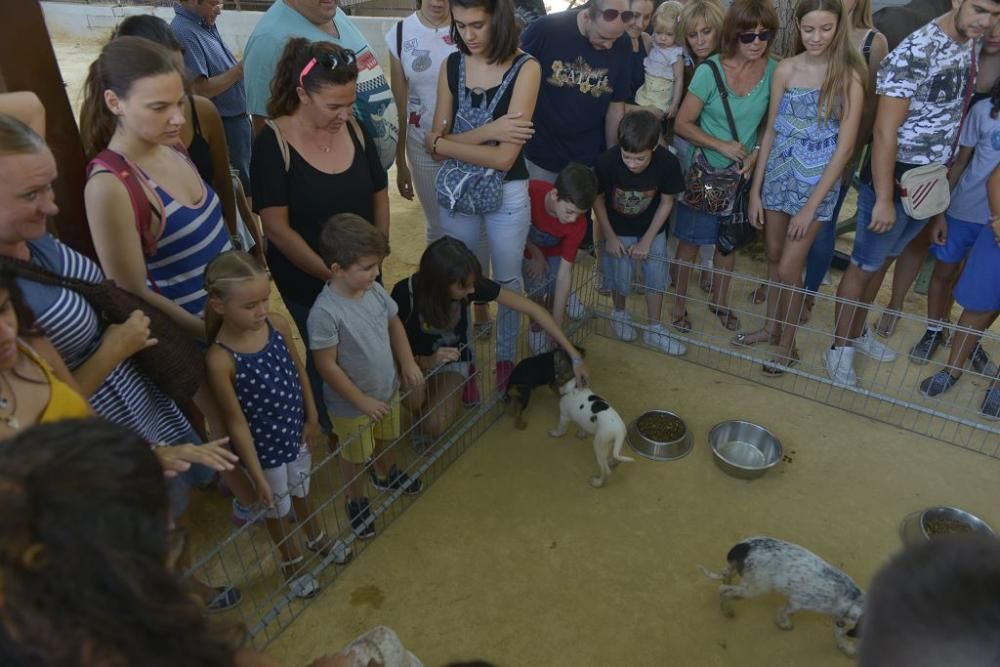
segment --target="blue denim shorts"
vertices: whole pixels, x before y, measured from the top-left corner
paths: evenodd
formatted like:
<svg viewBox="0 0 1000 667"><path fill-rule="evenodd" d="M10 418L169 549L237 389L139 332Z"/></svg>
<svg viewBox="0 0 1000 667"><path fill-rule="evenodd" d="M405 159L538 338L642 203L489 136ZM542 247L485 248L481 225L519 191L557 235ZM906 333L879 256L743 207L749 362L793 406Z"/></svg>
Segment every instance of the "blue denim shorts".
<svg viewBox="0 0 1000 667"><path fill-rule="evenodd" d="M689 207L682 202L677 202L675 209L676 215L673 233L680 240L695 245L715 245L718 239L720 224L720 217L712 214L702 212Z"/></svg>
<svg viewBox="0 0 1000 667"><path fill-rule="evenodd" d="M947 241L943 246L931 245L931 253L936 259L944 263L956 264L962 262L969 254L984 227L983 223L968 222L946 215L947 225Z"/></svg>
<svg viewBox="0 0 1000 667"><path fill-rule="evenodd" d="M981 230L969 254L968 259L954 291L955 300L963 307L971 311L982 312L1000 311L1000 246L990 225L980 225Z"/></svg>
<svg viewBox="0 0 1000 667"><path fill-rule="evenodd" d="M526 293L530 296L545 296L554 297L557 276L562 257L558 256L546 257L546 270L544 275L537 279L531 276L528 270L529 261L525 259L522 266L524 282Z"/></svg>
<svg viewBox="0 0 1000 667"><path fill-rule="evenodd" d="M668 270L668 259L666 255L666 234L662 232L656 235L651 244L649 256L641 262L642 266L642 277L641 284L647 289L661 292L665 290L667 284ZM630 293L634 277L634 266L636 261L628 256L614 257L605 251L604 253L608 269L609 287L615 294L626 295ZM637 237L618 236L619 240L623 243L626 249L637 244L641 240Z"/></svg>
<svg viewBox="0 0 1000 667"><path fill-rule="evenodd" d="M855 238L850 261L865 272L875 272L882 268L887 261L899 256L910 242L916 237L929 221L928 219L916 220L907 215L900 201L894 201L896 221L891 229L881 235L868 230L877 196L870 184L861 183L858 192Z"/></svg>

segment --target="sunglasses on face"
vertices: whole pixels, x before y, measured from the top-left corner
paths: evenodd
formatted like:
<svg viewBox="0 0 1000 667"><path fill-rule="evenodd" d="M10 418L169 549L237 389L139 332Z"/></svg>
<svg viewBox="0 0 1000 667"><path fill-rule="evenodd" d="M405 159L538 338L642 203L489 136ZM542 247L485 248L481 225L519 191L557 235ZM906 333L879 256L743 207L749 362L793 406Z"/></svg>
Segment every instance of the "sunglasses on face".
<svg viewBox="0 0 1000 667"><path fill-rule="evenodd" d="M327 69L333 71L340 67L347 67L356 63L356 56L354 51L347 49L343 49L339 55L336 53L327 53L322 55L318 58L311 58L304 67L301 72L299 78L300 87L305 87L303 82L305 77L318 65Z"/></svg>
<svg viewBox="0 0 1000 667"><path fill-rule="evenodd" d="M770 41L773 33L771 30L763 30L759 32L745 32L739 33L739 41L743 44L749 45L757 39L765 43Z"/></svg>
<svg viewBox="0 0 1000 667"><path fill-rule="evenodd" d="M637 14L632 11L621 11L611 8L600 10L600 14L606 22L612 22L620 17L623 23L631 23Z"/></svg>

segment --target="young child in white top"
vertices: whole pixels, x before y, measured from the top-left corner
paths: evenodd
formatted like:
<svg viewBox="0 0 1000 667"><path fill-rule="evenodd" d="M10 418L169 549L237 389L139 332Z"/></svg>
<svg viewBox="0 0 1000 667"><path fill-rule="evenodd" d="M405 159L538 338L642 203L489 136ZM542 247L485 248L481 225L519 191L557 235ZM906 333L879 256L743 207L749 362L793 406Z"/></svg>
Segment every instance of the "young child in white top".
<svg viewBox="0 0 1000 667"><path fill-rule="evenodd" d="M683 6L675 0L669 0L657 8L652 18L653 34L653 47L644 60L645 79L643 84L636 93L635 100L638 105L657 109L671 119L677 114L683 91L683 48L677 44L676 35L680 12Z"/></svg>

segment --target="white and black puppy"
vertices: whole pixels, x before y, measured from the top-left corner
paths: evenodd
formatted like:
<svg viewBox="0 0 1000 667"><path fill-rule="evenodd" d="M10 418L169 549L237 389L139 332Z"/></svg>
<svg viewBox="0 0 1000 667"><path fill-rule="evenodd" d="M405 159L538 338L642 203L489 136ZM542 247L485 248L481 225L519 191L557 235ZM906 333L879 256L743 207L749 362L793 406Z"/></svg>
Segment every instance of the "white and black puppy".
<svg viewBox="0 0 1000 667"><path fill-rule="evenodd" d="M798 545L769 537L751 537L733 546L727 554L727 566L720 573L714 573L699 565L702 571L712 579L724 581L719 589L722 612L731 618L734 614L731 605L732 600L759 596L771 592L777 592L786 596L787 602L775 615L775 624L784 631L793 629L791 615L799 611L811 611L831 616L834 621L834 634L837 646L844 654L854 657L855 648L848 638L854 639L858 633L864 605L864 593L850 577L812 552ZM732 581L734 574L741 577L740 583L733 586Z"/></svg>
<svg viewBox="0 0 1000 667"><path fill-rule="evenodd" d="M612 468L620 462L635 462L632 458L620 455L626 434L626 426L619 414L603 399L588 388L577 388L575 379L571 379L560 386L560 420L558 426L548 434L553 437L562 437L567 432L570 421L574 422L579 428L577 436L581 438L589 434L594 434L593 446L599 469L599 476L592 478L590 483L595 487L601 487L607 482Z"/></svg>

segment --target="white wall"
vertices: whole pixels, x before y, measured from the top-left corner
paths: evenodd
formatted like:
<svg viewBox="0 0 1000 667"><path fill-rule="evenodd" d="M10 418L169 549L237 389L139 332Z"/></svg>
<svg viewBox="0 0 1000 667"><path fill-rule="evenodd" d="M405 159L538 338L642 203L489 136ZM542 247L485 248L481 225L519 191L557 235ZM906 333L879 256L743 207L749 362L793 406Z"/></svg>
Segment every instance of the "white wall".
<svg viewBox="0 0 1000 667"><path fill-rule="evenodd" d="M169 21L174 17L174 9L167 7L148 8L133 6L123 7L119 6L84 4L74 4L59 2L41 2L48 29L53 39L69 38L104 42L121 19L134 14L153 13ZM262 12L238 11L224 11L216 22L224 40L238 57L243 52L247 41ZM388 77L388 55L383 36L399 19L391 17L351 17L368 40Z"/></svg>

